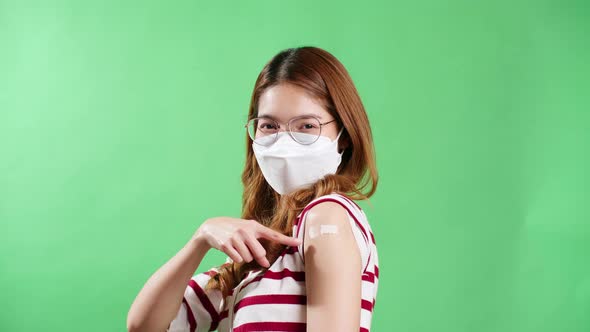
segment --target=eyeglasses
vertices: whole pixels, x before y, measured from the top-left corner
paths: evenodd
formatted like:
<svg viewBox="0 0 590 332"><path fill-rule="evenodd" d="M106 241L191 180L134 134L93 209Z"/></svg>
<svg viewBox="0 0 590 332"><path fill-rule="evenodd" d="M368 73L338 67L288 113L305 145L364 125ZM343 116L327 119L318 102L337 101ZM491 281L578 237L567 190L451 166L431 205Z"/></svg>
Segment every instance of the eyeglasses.
<svg viewBox="0 0 590 332"><path fill-rule="evenodd" d="M306 115L292 118L287 122L287 130L292 138L297 142L304 145L308 145L314 143L320 137L323 126L336 121L336 119L321 123L318 117ZM273 144L277 140L280 127L278 122L268 117L257 117L249 120L245 126L247 129L249 137L257 144L268 146Z"/></svg>

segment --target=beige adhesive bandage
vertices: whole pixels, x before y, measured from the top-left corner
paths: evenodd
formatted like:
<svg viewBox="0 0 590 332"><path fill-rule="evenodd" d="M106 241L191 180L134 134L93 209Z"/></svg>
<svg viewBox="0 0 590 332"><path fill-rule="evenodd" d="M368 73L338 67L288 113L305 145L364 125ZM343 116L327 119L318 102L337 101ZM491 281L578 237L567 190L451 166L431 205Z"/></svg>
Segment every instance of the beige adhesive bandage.
<svg viewBox="0 0 590 332"><path fill-rule="evenodd" d="M316 225L311 226L309 230L309 235L312 239L317 237L318 236L328 234L337 234L338 230L338 229L337 225L324 224L320 225L319 224L319 229L318 231L318 226Z"/></svg>

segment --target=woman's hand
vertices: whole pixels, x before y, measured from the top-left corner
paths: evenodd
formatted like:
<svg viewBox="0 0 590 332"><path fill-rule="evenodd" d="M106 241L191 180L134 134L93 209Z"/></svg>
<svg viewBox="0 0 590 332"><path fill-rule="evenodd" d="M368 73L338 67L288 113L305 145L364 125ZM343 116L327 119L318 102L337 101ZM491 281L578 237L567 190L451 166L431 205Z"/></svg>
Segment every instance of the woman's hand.
<svg viewBox="0 0 590 332"><path fill-rule="evenodd" d="M215 248L225 253L235 262L240 262L243 260L250 263L254 258L263 268L271 266L266 257L266 251L262 245L257 239L261 237L287 245L294 246L301 244L301 240L297 238L287 236L262 225L256 221L252 220L228 217L215 217L207 220L201 225L195 234L193 238L202 238L210 247Z"/></svg>

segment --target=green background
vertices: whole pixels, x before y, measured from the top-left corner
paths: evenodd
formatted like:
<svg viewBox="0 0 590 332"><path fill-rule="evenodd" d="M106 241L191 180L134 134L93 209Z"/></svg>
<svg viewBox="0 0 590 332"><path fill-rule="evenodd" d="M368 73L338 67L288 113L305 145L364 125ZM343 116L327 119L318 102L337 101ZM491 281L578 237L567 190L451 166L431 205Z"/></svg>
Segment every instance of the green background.
<svg viewBox="0 0 590 332"><path fill-rule="evenodd" d="M254 82L264 63L283 48L307 45L319 46L334 54L348 68L366 107L374 134L380 182L371 206L362 202L378 242L381 275L372 331L590 331L590 44L590 6L588 1L390 1L374 2L266 1L214 2L194 1L61 1L41 2L0 0L0 331L124 331L129 306L149 276L177 252L206 218L223 215L239 217L245 133L243 127ZM223 252L209 252L197 273L224 261Z"/></svg>

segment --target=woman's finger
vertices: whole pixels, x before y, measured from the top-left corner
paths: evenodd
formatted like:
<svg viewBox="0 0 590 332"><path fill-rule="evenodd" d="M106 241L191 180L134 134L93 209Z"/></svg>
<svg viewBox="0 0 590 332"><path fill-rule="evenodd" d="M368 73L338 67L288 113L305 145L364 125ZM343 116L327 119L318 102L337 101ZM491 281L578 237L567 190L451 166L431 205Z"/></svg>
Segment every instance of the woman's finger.
<svg viewBox="0 0 590 332"><path fill-rule="evenodd" d="M237 251L232 247L230 243L227 243L221 246L222 251L228 255L234 262L238 263L242 261L243 259Z"/></svg>
<svg viewBox="0 0 590 332"><path fill-rule="evenodd" d="M269 267L271 265L266 257L266 251L264 248L257 239L252 236L247 236L245 240L246 245L249 247L250 251L253 255L256 260L261 266L265 267Z"/></svg>
<svg viewBox="0 0 590 332"><path fill-rule="evenodd" d="M286 245L293 246L297 246L301 244L301 239L294 237L287 236L283 234L269 228L261 225L261 227L259 230L260 234L264 237L270 240L272 240Z"/></svg>
<svg viewBox="0 0 590 332"><path fill-rule="evenodd" d="M232 242L234 246L243 259L247 262L249 262L253 259L251 254L249 250L242 240L240 239L234 239L236 240L232 240Z"/></svg>

